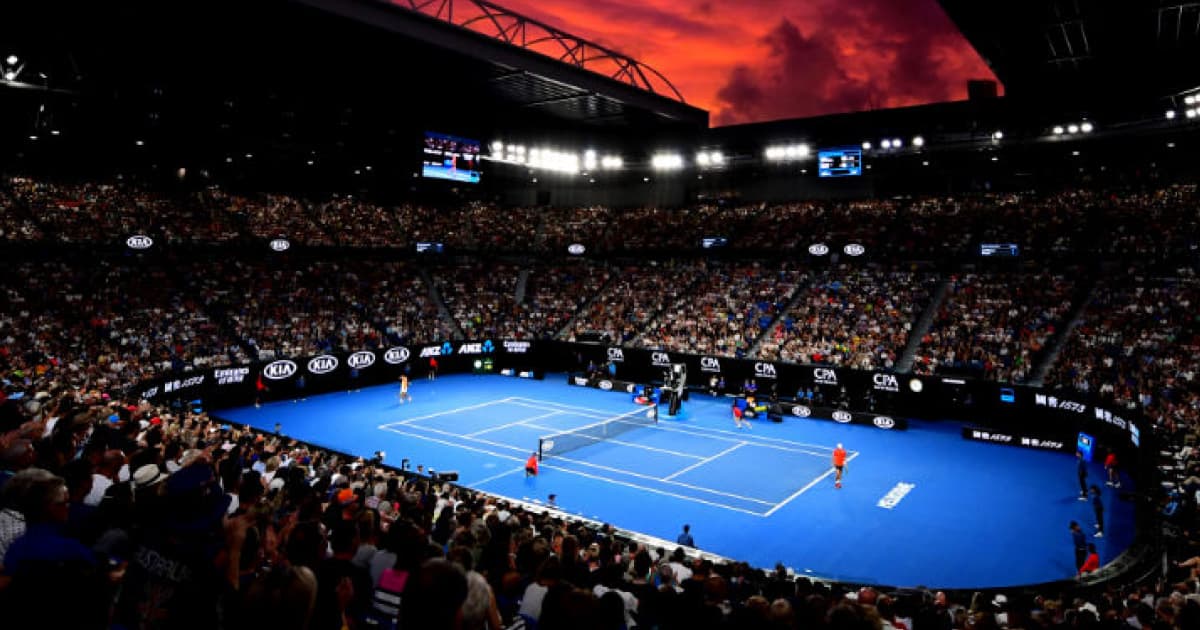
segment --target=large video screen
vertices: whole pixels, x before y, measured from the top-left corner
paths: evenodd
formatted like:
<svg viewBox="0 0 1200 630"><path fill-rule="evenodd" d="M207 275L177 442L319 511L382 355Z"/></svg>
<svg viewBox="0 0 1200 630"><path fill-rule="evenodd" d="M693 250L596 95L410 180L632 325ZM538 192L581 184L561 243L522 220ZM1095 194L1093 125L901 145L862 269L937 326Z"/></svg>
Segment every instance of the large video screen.
<svg viewBox="0 0 1200 630"><path fill-rule="evenodd" d="M839 148L819 149L818 154L819 177L833 177L860 176L862 172L862 150L856 146Z"/></svg>
<svg viewBox="0 0 1200 630"><path fill-rule="evenodd" d="M426 132L424 139L422 176L426 178L441 179L472 184L480 182L480 154L481 146L479 141L433 132Z"/></svg>

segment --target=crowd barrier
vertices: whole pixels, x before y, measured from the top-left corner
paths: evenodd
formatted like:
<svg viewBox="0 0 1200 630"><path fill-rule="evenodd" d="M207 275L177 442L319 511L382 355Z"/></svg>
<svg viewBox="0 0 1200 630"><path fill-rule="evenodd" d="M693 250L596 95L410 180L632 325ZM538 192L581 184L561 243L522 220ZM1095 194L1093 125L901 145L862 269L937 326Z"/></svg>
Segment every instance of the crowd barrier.
<svg viewBox="0 0 1200 630"><path fill-rule="evenodd" d="M592 386L622 391L631 386L662 382L665 371L675 365L685 365L689 388L707 390L713 378L724 379L726 392L738 393L752 379L757 386L759 401L770 402L781 418L821 418L891 429L906 429L908 418L961 420L972 424L963 437L1016 446L1039 448L1042 441L1068 451L1083 431L1107 447L1136 458L1142 442L1142 422L1136 410L1110 408L1080 395L956 376L906 374L679 353L586 343L486 339L400 346L252 363L248 365L206 369L145 381L137 386L137 395L152 401L200 399L211 409L396 382L403 373L412 378L426 378L435 361L438 373L492 373L539 377L546 372L599 373Z"/></svg>

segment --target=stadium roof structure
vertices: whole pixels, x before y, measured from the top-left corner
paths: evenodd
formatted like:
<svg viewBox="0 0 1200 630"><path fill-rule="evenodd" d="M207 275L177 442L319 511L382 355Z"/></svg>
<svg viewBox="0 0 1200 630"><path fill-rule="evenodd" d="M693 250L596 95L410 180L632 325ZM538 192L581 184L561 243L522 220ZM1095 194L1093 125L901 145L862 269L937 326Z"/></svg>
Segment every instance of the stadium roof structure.
<svg viewBox="0 0 1200 630"><path fill-rule="evenodd" d="M418 156L421 130L435 130L489 141L496 131L640 136L650 133L691 134L708 126L708 112L685 103L665 78L632 58L479 0L274 0L167 3L138 0L113 4L46 0L9 7L0 26L0 55L19 57L22 69L15 81L0 81L0 114L7 122L0 131L1 143L30 153L55 130L55 143L81 143L119 160L123 151L153 152L169 147L180 155L211 155L222 161L246 154L300 159L338 155L368 163L383 154Z"/></svg>
<svg viewBox="0 0 1200 630"><path fill-rule="evenodd" d="M1175 0L1144 0L1119 2L1111 0L939 0L942 7L1003 83L1007 97L1062 106L1086 106L1098 111L1115 111L1137 101L1168 98L1200 85L1200 2Z"/></svg>

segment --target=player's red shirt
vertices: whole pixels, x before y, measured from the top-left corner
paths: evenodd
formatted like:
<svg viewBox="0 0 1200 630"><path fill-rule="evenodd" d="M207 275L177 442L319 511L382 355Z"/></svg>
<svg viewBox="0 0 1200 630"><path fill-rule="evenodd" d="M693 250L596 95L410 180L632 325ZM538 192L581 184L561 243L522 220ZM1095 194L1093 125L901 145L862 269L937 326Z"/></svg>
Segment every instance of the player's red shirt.
<svg viewBox="0 0 1200 630"><path fill-rule="evenodd" d="M1104 464L1105 467L1108 468L1114 467L1116 464L1116 458L1115 453L1111 452L1106 456Z"/></svg>
<svg viewBox="0 0 1200 630"><path fill-rule="evenodd" d="M536 474L538 471L538 459L536 454L532 454L528 459L526 463L526 469Z"/></svg>
<svg viewBox="0 0 1200 630"><path fill-rule="evenodd" d="M846 451L842 448L838 448L833 451L832 459L834 466L844 466L846 459Z"/></svg>

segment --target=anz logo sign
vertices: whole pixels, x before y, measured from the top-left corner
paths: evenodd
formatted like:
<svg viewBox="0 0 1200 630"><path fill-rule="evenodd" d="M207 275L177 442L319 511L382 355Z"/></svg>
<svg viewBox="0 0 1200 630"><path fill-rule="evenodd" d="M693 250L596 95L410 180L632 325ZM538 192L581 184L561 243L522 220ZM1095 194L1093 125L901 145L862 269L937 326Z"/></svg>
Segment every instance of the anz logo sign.
<svg viewBox="0 0 1200 630"><path fill-rule="evenodd" d="M269 379L278 380L287 378L295 374L298 369L297 365L293 361L287 360L277 360L267 365L263 370L263 375Z"/></svg>
<svg viewBox="0 0 1200 630"><path fill-rule="evenodd" d="M384 361L393 365L404 363L409 359L410 353L409 349L401 346L388 349L384 354Z"/></svg>
<svg viewBox="0 0 1200 630"><path fill-rule="evenodd" d="M310 359L307 366L309 372L317 375L329 373L336 369L339 363L337 357L330 355L322 355Z"/></svg>
<svg viewBox="0 0 1200 630"><path fill-rule="evenodd" d="M754 373L756 377L763 378L769 378L773 379L776 378L776 369L774 365L770 363L760 362L756 362L754 365Z"/></svg>
<svg viewBox="0 0 1200 630"><path fill-rule="evenodd" d="M357 369L367 368L374 364L376 359L374 353L367 351L361 351L350 355L347 359L347 365L352 368Z"/></svg>

